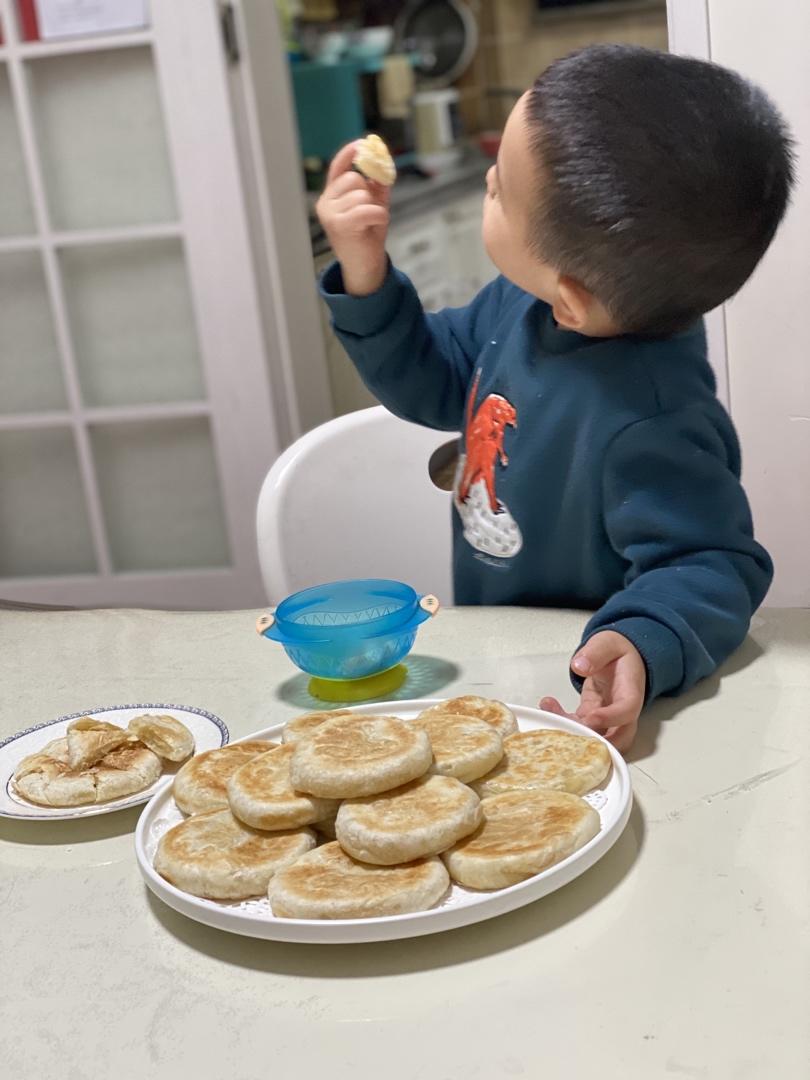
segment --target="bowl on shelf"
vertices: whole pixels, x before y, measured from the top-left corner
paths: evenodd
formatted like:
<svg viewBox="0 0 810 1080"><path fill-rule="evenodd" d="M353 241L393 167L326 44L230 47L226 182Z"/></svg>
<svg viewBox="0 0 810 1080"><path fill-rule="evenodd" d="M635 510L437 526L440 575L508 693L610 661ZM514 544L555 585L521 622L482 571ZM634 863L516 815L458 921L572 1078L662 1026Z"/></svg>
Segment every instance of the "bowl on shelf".
<svg viewBox="0 0 810 1080"><path fill-rule="evenodd" d="M370 61L379 60L388 53L392 45L394 32L392 27L381 26L366 28L352 35L349 41L346 54L349 59L360 61Z"/></svg>
<svg viewBox="0 0 810 1080"><path fill-rule="evenodd" d="M280 603L273 614L260 617L255 627L261 636L281 644L290 660L311 678L309 689L313 696L330 701L357 701L384 696L399 687L405 679L406 670L402 662L412 649L419 626L438 611L440 602L433 596L420 596L407 584L384 579L362 579L329 583L295 593Z"/></svg>
<svg viewBox="0 0 810 1080"><path fill-rule="evenodd" d="M350 44L350 36L348 32L342 31L329 31L323 32L311 28L302 33L301 42L305 53L312 60L324 64L335 64L343 58Z"/></svg>

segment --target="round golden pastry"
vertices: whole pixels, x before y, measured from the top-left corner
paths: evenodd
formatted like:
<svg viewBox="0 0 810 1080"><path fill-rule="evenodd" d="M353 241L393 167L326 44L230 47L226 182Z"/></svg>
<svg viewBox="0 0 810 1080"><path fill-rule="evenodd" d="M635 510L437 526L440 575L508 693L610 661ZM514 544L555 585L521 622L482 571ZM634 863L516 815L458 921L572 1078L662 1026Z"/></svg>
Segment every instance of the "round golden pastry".
<svg viewBox="0 0 810 1080"><path fill-rule="evenodd" d="M482 798L514 790L554 789L579 795L591 790L606 778L611 768L611 757L607 746L599 739L555 729L542 729L517 733L504 740L504 758L490 773L471 785Z"/></svg>
<svg viewBox="0 0 810 1080"><path fill-rule="evenodd" d="M173 784L173 795L178 806L185 814L194 814L228 808L226 783L235 771L258 755L271 749L278 744L265 740L251 740L229 745L197 754L184 764L175 776Z"/></svg>
<svg viewBox="0 0 810 1080"><path fill-rule="evenodd" d="M294 790L290 777L290 760L295 748L291 745L281 745L253 758L232 774L227 783L227 796L231 812L243 822L257 829L274 830L295 828L311 824L337 813L337 800L320 799Z"/></svg>
<svg viewBox="0 0 810 1080"><path fill-rule="evenodd" d="M288 722L285 727L282 736L282 743L296 743L310 734L324 723L334 718L342 716L353 715L351 710L345 709L330 711L318 711L309 713L296 717Z"/></svg>
<svg viewBox="0 0 810 1080"><path fill-rule="evenodd" d="M296 790L323 797L341 799L379 793L401 785L424 774L432 764L432 753L427 733L410 724L391 716L342 716L324 723L309 736L295 745L290 768L292 783Z"/></svg>
<svg viewBox="0 0 810 1080"><path fill-rule="evenodd" d="M467 783L483 776L496 766L504 755L503 740L495 727L476 717L450 713L424 714L411 722L426 732L430 740L434 758L431 771L441 775L450 776Z"/></svg>
<svg viewBox="0 0 810 1080"><path fill-rule="evenodd" d="M482 799L484 822L476 832L460 841L442 856L452 879L463 887L485 890L500 889L516 884L563 860L583 846L600 831L599 814L579 796L551 790L514 791Z"/></svg>
<svg viewBox="0 0 810 1080"><path fill-rule="evenodd" d="M518 725L514 713L502 702L473 695L465 695L441 702L420 714L420 718L434 715L455 714L475 717L493 726L503 738L518 732Z"/></svg>
<svg viewBox="0 0 810 1080"><path fill-rule="evenodd" d="M396 915L430 909L441 899L449 886L449 876L440 859L434 857L399 866L370 866L354 860L335 842L315 849L275 875L271 881L268 893L273 913L275 917L306 919L363 919Z"/></svg>
<svg viewBox="0 0 810 1080"><path fill-rule="evenodd" d="M354 858L373 865L393 865L440 853L477 828L482 820L479 798L471 789L452 777L428 774L396 789L374 796L343 801L337 814L336 835L341 847Z"/></svg>
<svg viewBox="0 0 810 1080"><path fill-rule="evenodd" d="M235 818L228 809L194 815L175 826L161 837L154 859L154 869L177 888L196 896L218 900L237 900L264 895L274 873L296 860L315 846L315 836L307 829L264 833L249 827Z"/></svg>

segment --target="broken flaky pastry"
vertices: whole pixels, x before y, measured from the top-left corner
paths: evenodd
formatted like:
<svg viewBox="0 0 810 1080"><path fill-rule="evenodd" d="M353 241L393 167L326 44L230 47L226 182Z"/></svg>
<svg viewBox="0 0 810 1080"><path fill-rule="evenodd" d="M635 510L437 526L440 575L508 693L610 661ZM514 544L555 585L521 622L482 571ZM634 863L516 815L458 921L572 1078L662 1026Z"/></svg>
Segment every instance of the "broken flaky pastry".
<svg viewBox="0 0 810 1080"><path fill-rule="evenodd" d="M13 781L15 790L25 799L39 805L57 807L76 806L102 802L139 792L150 786L161 774L161 760L140 742L130 741L127 735L127 741L111 750L91 766L72 768L68 760L68 738L49 743L45 749L22 760L15 771Z"/></svg>
<svg viewBox="0 0 810 1080"><path fill-rule="evenodd" d="M396 167L389 151L384 141L378 135L370 134L357 144L353 161L353 167L368 179L388 187L392 186L396 180Z"/></svg>
<svg viewBox="0 0 810 1080"><path fill-rule="evenodd" d="M193 754L195 745L192 733L186 726L172 716L166 715L144 714L133 718L129 723L128 730L158 756L172 762L182 762Z"/></svg>
<svg viewBox="0 0 810 1080"><path fill-rule="evenodd" d="M127 742L130 737L126 730L112 724L85 716L71 722L67 729L67 762L72 770L82 769L92 766L108 753Z"/></svg>

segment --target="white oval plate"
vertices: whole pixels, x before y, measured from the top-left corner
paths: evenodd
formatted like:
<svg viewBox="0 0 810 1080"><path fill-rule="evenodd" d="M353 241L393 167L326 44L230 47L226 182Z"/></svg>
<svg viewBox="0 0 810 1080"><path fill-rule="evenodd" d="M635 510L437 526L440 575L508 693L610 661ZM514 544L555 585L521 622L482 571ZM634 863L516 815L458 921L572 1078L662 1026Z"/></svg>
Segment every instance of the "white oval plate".
<svg viewBox="0 0 810 1080"><path fill-rule="evenodd" d="M24 799L13 790L12 777L15 769L23 758L40 750L50 741L64 736L70 721L86 716L124 727L135 717L150 712L173 716L191 730L195 743L195 753L220 747L229 741L229 732L223 721L209 712L192 707L149 703L97 708L61 717L16 733L0 742L0 816L33 820L58 820L75 819L109 813L145 803L177 772L179 765L164 761L163 773L153 784L139 792L103 803L69 807L51 807L39 806Z"/></svg>
<svg viewBox="0 0 810 1080"><path fill-rule="evenodd" d="M345 944L409 938L457 928L484 920L524 906L565 885L597 862L618 839L628 820L632 804L632 791L628 769L621 755L609 744L613 767L604 785L583 796L600 814L601 828L597 836L562 862L515 886L491 892L480 892L453 885L439 905L427 911L386 917L332 921L276 918L266 897L239 902L220 902L200 899L176 888L156 873L152 863L161 836L183 819L168 787L158 792L144 810L136 828L135 841L138 864L148 888L170 907L194 920L222 930L263 939L318 944ZM522 730L553 728L593 736L593 732L573 721L532 708L510 705ZM353 707L357 713L394 715L406 720L415 718L424 709L439 702L436 698ZM278 737L285 725L279 724L249 735L250 740Z"/></svg>

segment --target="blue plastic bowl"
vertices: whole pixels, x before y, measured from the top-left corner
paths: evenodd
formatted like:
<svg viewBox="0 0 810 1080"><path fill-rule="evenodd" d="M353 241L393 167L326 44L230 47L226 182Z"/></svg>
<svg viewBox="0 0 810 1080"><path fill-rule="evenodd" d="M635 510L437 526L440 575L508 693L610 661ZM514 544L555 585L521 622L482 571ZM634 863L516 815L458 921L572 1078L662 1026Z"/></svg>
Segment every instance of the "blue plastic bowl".
<svg viewBox="0 0 810 1080"><path fill-rule="evenodd" d="M400 663L413 647L418 627L439 608L435 597L419 597L411 587L399 582L380 579L369 579L329 583L293 594L278 605L274 616L266 616L259 620L258 629L263 636L280 643L293 663L303 671L317 678L336 680L349 680L365 678L387 670Z"/></svg>

